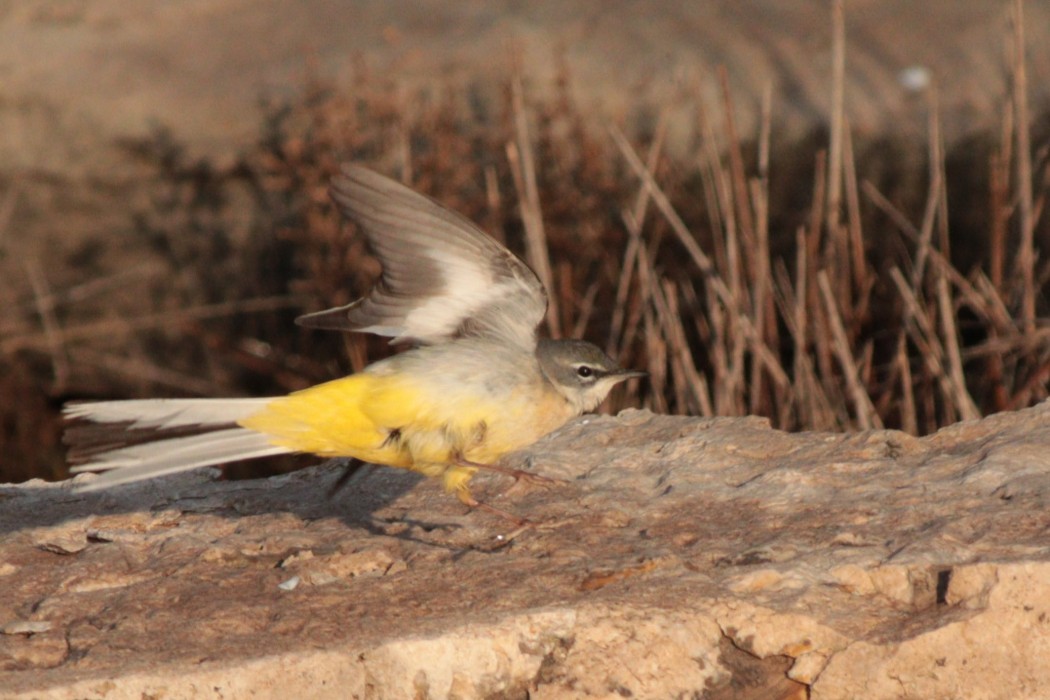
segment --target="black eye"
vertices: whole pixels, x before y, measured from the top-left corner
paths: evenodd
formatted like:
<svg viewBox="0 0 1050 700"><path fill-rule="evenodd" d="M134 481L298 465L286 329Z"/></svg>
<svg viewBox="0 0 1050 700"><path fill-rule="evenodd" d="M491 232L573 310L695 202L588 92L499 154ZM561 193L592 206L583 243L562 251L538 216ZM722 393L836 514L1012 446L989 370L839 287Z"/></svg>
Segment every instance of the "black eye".
<svg viewBox="0 0 1050 700"><path fill-rule="evenodd" d="M579 377L583 378L587 378L591 377L594 373L592 369L589 366L583 365L577 368L577 373Z"/></svg>

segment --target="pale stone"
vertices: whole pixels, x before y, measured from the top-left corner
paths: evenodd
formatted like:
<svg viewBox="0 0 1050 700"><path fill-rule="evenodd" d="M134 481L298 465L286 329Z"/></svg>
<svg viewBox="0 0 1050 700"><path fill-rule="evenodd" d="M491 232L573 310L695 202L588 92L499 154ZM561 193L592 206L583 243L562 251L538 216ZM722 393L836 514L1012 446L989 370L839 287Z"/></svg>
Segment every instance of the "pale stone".
<svg viewBox="0 0 1050 700"><path fill-rule="evenodd" d="M824 653L815 651L807 651L795 657L795 661L788 672L788 676L793 680L806 685L811 685L816 679L826 666L829 657Z"/></svg>
<svg viewBox="0 0 1050 700"><path fill-rule="evenodd" d="M988 606L988 594L998 581L998 567L992 564L976 564L967 566L958 567L953 569L945 597L945 604L979 609Z"/></svg>
<svg viewBox="0 0 1050 700"><path fill-rule="evenodd" d="M40 620L17 620L0 625L0 634L14 635L19 634L37 634L49 631L53 626L51 622Z"/></svg>
<svg viewBox="0 0 1050 700"><path fill-rule="evenodd" d="M34 544L41 549L57 554L74 554L84 549L87 545L87 536L83 529L73 524L72 528L68 526L59 526L44 528L33 534Z"/></svg>
<svg viewBox="0 0 1050 700"><path fill-rule="evenodd" d="M957 608L940 619L917 620L888 641L860 641L833 657L812 688L814 700L863 697L874 700L908 697L938 699L1043 698L1050 686L1050 561L996 564L998 582L990 589L987 606L977 612Z"/></svg>

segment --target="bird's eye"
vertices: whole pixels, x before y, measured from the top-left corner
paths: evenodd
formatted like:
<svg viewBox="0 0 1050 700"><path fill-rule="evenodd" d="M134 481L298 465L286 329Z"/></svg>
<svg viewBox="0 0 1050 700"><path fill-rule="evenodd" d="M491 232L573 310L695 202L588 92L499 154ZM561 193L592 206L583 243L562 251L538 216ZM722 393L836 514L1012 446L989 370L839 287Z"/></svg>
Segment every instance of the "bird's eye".
<svg viewBox="0 0 1050 700"><path fill-rule="evenodd" d="M588 378L592 376L594 372L592 368L585 365L581 365L576 370L579 377L584 378Z"/></svg>

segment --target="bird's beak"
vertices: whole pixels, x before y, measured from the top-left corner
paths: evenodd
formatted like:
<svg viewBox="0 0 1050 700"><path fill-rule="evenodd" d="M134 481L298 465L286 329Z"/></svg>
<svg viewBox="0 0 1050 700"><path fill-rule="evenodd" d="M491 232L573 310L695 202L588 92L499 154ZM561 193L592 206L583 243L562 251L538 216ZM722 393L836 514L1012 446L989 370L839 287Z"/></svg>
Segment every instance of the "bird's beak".
<svg viewBox="0 0 1050 700"><path fill-rule="evenodd" d="M621 370L616 373L617 378L621 380L625 380L633 378L639 378L648 376L648 372L637 370L628 370Z"/></svg>

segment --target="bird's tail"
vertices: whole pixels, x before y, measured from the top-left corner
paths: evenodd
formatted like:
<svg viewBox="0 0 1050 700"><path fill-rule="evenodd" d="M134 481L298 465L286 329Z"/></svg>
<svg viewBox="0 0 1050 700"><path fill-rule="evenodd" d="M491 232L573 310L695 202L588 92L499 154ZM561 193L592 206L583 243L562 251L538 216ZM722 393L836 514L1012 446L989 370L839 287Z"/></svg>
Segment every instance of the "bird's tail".
<svg viewBox="0 0 1050 700"><path fill-rule="evenodd" d="M160 399L70 403L64 409L65 417L72 422L63 436L69 448L69 460L77 464L71 472L105 471L99 478L74 487L78 491L89 491L232 461L293 452L290 448L274 445L267 435L238 426L239 421L261 410L274 399Z"/></svg>

